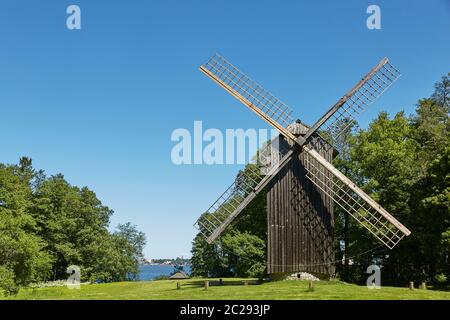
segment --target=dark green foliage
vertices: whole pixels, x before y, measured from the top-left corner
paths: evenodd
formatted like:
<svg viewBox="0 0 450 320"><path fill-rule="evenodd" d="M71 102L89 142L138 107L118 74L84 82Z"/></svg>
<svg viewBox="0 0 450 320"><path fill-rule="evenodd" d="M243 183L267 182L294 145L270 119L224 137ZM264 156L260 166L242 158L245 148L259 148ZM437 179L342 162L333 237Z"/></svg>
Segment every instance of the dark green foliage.
<svg viewBox="0 0 450 320"><path fill-rule="evenodd" d="M145 241L144 235L129 224L119 225L117 232L112 233L108 232L109 221L112 211L101 203L94 193L86 187L80 188L70 185L61 174L47 178L42 171L34 171L30 158L21 158L18 165L0 165L0 288L6 293L15 293L19 288L32 282L67 279L66 269L70 265L78 265L81 269L82 281L116 281L134 278L137 274L139 261Z"/></svg>
<svg viewBox="0 0 450 320"><path fill-rule="evenodd" d="M230 262L229 253L224 250L218 243L209 244L207 243L205 237L200 233L194 238L193 242L191 263L192 263L192 276L209 277L225 277L233 275L231 263Z"/></svg>
<svg viewBox="0 0 450 320"><path fill-rule="evenodd" d="M232 230L223 236L222 243L223 248L228 251L232 268L236 277L257 277L261 278L265 273L266 269L266 244L264 240L256 235L247 232L243 232Z"/></svg>
<svg viewBox="0 0 450 320"><path fill-rule="evenodd" d="M181 272L185 270L184 269L183 265L174 265L173 271L172 271L170 275L173 275L177 273L177 272Z"/></svg>

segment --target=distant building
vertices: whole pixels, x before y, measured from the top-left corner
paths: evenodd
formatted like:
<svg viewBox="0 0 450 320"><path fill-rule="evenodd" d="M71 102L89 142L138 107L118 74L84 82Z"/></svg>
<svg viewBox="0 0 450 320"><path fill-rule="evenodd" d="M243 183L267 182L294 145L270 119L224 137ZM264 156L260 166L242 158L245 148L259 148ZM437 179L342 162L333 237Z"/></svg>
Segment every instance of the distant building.
<svg viewBox="0 0 450 320"><path fill-rule="evenodd" d="M143 258L140 260L140 264L145 265L150 265L152 264L152 260L150 259Z"/></svg>
<svg viewBox="0 0 450 320"><path fill-rule="evenodd" d="M186 273L182 271L179 271L177 272L168 278L171 280L175 280L188 279L189 277Z"/></svg>

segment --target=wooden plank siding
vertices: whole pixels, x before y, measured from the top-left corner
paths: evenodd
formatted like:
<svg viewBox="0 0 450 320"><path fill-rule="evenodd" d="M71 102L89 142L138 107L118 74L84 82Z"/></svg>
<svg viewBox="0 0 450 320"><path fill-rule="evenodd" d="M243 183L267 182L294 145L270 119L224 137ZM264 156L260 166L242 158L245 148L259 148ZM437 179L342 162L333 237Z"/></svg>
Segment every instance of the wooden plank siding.
<svg viewBox="0 0 450 320"><path fill-rule="evenodd" d="M317 274L328 275L334 275L333 223L333 200L313 185L306 177L306 171L303 165L304 157L296 153L293 158L277 175L268 185L267 190L268 250L267 255L268 273L290 273L303 271ZM316 150L328 161L332 160L334 150L323 140L319 137L315 136L308 145L314 144ZM318 149L317 144L325 147Z"/></svg>

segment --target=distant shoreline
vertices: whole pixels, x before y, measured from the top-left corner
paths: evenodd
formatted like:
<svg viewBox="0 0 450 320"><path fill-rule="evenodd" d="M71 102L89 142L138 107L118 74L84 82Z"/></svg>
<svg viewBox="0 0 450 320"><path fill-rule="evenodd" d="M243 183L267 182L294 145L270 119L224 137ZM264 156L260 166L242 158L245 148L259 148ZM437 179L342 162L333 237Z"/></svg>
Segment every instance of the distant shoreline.
<svg viewBox="0 0 450 320"><path fill-rule="evenodd" d="M156 266L191 266L191 264L189 263L180 264L174 263L139 263L139 265Z"/></svg>
<svg viewBox="0 0 450 320"><path fill-rule="evenodd" d="M142 265L164 266L191 266L191 263L190 259L182 258L168 258L148 259L145 258L141 260L139 264Z"/></svg>

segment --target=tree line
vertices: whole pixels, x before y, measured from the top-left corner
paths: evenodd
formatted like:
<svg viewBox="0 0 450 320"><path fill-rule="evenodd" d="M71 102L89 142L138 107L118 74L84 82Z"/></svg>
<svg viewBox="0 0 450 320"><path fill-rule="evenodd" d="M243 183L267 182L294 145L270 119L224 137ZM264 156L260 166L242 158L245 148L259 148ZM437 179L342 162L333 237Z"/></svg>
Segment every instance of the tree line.
<svg viewBox="0 0 450 320"><path fill-rule="evenodd" d="M392 250L383 247L350 216L335 206L335 260L340 262L336 264L336 277L349 282L362 283L367 279L366 268L373 263L381 266L383 283L403 285L408 281L415 280L441 284L450 283L450 123L449 119L450 103L450 73L436 83L434 93L429 97L418 101L414 114L410 115L400 112L391 117L387 112L381 112L365 130L353 125L335 143L342 152L333 161L335 166L359 185L366 192L412 231L411 235L403 240ZM230 226L218 242L209 245L200 233L193 239L192 254L192 271L194 275L220 277L218 276L263 277L266 273L266 253L267 237L266 196L261 192Z"/></svg>
<svg viewBox="0 0 450 320"><path fill-rule="evenodd" d="M17 293L19 288L32 283L68 279L67 266L76 265L81 268L81 281L108 282L135 279L138 273L138 264L142 256L142 251L146 242L145 235L129 223L119 224L114 232L108 231L112 210L102 204L94 192L85 187L81 188L69 184L61 174L48 177L43 170L34 169L30 158L22 157L17 165L0 164L0 293L10 294Z"/></svg>

